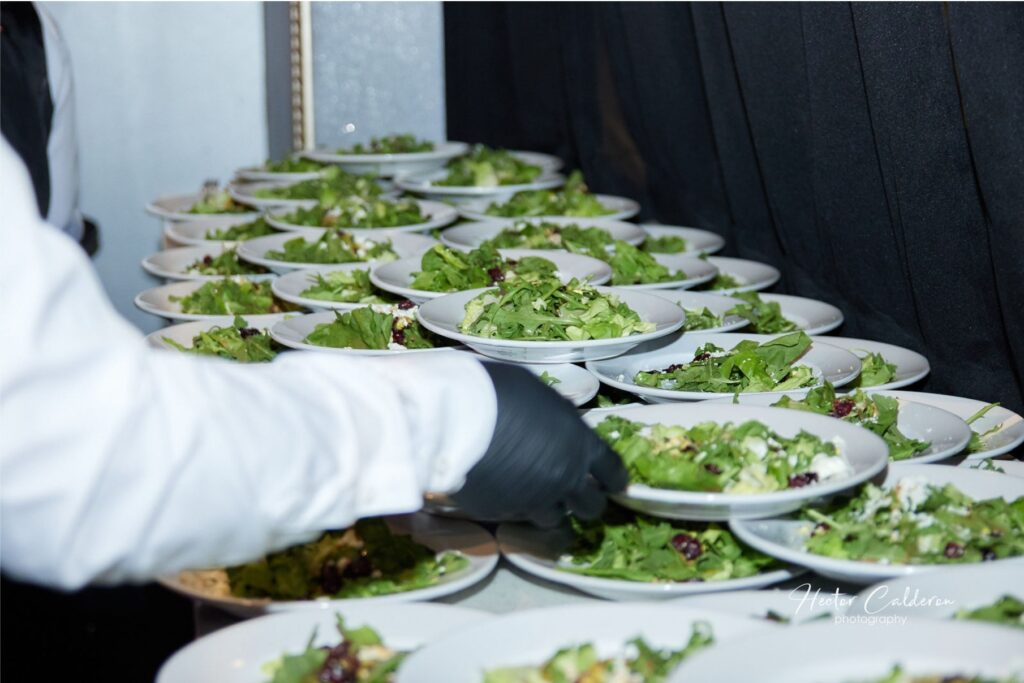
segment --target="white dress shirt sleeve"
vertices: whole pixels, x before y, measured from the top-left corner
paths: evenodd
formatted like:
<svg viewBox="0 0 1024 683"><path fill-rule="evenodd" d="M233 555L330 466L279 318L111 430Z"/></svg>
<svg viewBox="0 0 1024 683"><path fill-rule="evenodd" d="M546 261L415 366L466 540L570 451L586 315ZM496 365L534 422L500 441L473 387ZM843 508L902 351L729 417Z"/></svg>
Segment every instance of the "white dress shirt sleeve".
<svg viewBox="0 0 1024 683"><path fill-rule="evenodd" d="M374 361L312 352L287 352L270 364L246 365L151 349L139 333L115 313L78 245L36 217L28 175L5 141L0 146L0 288L4 300L0 354L0 561L5 572L19 579L70 589L86 584L143 580L180 569L239 563L312 536L320 530L345 527L361 517L418 510L425 490L454 492L490 442L496 417L496 396L485 369L467 354L437 354L426 360L394 357Z"/></svg>

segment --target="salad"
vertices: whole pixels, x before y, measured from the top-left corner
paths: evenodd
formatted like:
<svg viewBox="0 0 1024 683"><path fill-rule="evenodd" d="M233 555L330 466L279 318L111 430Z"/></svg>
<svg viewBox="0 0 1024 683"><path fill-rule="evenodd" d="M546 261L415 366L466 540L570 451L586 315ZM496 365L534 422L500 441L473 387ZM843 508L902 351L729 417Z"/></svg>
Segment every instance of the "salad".
<svg viewBox="0 0 1024 683"><path fill-rule="evenodd" d="M336 311L334 321L317 325L304 341L310 344L327 347L340 348L400 351L432 348L445 345L443 341L421 327L415 318L415 305L409 301L404 301L396 305L377 304L344 312Z"/></svg>
<svg viewBox="0 0 1024 683"><path fill-rule="evenodd" d="M593 643L585 643L563 648L541 664L494 669L484 672L483 683L662 683L683 660L695 652L713 644L714 640L710 626L705 622L695 622L691 628L691 635L686 645L678 650L661 650L653 647L639 637L626 643L624 651L612 657L600 658Z"/></svg>
<svg viewBox="0 0 1024 683"><path fill-rule="evenodd" d="M352 195L368 198L376 197L381 194L381 188L372 175L357 175L346 172L336 166L329 166L319 178L307 180L281 187L268 187L255 190L253 195L260 198L298 200L319 200L321 205L332 206L343 198Z"/></svg>
<svg viewBox="0 0 1024 683"><path fill-rule="evenodd" d="M233 200L227 190L220 189L215 182L210 182L203 185L200 199L191 206L187 212L194 214L209 214L246 213L252 211L251 208L238 203Z"/></svg>
<svg viewBox="0 0 1024 683"><path fill-rule="evenodd" d="M637 397L624 391L602 385L598 394L590 401L581 408L581 410L586 410L598 408L610 408L638 403Z"/></svg>
<svg viewBox="0 0 1024 683"><path fill-rule="evenodd" d="M684 253L687 250L688 244L684 237L676 235L665 235L658 237L648 236L644 241L641 246L644 251L649 253L672 254Z"/></svg>
<svg viewBox="0 0 1024 683"><path fill-rule="evenodd" d="M902 667L897 665L886 676L861 683L1021 683L1019 678L1015 676L1008 678L994 678L986 676L955 674L910 674L904 671Z"/></svg>
<svg viewBox="0 0 1024 683"><path fill-rule="evenodd" d="M304 237L299 236L285 242L281 250L271 250L265 253L264 258L291 263L338 264L344 263L370 261L392 261L398 258L392 247L390 240L376 241L363 239L341 230L328 230L314 242L308 242Z"/></svg>
<svg viewBox="0 0 1024 683"><path fill-rule="evenodd" d="M997 424L984 432L978 432L972 429L972 435L967 448L967 453L974 453L986 450L985 438L990 435L998 431L1002 428L1002 424ZM982 408L965 420L969 426L980 419L992 409L1001 405L999 402L988 404Z"/></svg>
<svg viewBox="0 0 1024 683"><path fill-rule="evenodd" d="M972 609L962 609L957 611L953 617L956 619L979 620L1009 626L1024 628L1024 601L1011 595L1004 595L998 600L990 604Z"/></svg>
<svg viewBox="0 0 1024 683"><path fill-rule="evenodd" d="M492 202L484 212L489 215L509 217L530 216L569 216L592 217L610 214L615 212L602 205L595 195L590 193L580 172L574 170L561 190L531 190L519 192L503 203Z"/></svg>
<svg viewBox="0 0 1024 683"><path fill-rule="evenodd" d="M335 302L368 304L397 302L397 298L385 292L380 291L371 284L369 277L369 269L354 269L334 271L326 273L310 273L309 278L313 284L301 292L300 296L311 299Z"/></svg>
<svg viewBox="0 0 1024 683"><path fill-rule="evenodd" d="M265 267L241 261L238 256L235 248L225 250L217 256L206 255L188 265L185 270L186 274L229 276L238 275L263 274L269 272Z"/></svg>
<svg viewBox="0 0 1024 683"><path fill-rule="evenodd" d="M298 654L286 654L264 666L265 673L270 677L265 683L392 683L395 673L407 654L396 650L385 645L379 633L369 626L349 629L341 615L337 615L337 630L343 639L338 645L331 647L315 647L316 631L312 634L305 650Z"/></svg>
<svg viewBox="0 0 1024 683"><path fill-rule="evenodd" d="M611 285L615 286L649 284L682 280L686 279L687 275L681 270L673 271L660 263L648 253L626 242L619 240L614 242L611 250L601 250L600 254L589 254L607 261L612 269Z"/></svg>
<svg viewBox="0 0 1024 683"><path fill-rule="evenodd" d="M515 185L531 183L542 173L541 167L529 164L521 160L512 153L503 149L492 149L482 145L475 145L468 155L453 160L448 163L448 172L445 178L433 183L433 185L455 187L495 187L505 185Z"/></svg>
<svg viewBox="0 0 1024 683"><path fill-rule="evenodd" d="M291 225L327 228L389 228L419 224L428 221L428 217L423 214L417 201L411 199L395 200L395 201L351 195L335 197L331 204L321 204L308 209L300 208L289 214L280 217L281 221Z"/></svg>
<svg viewBox="0 0 1024 683"><path fill-rule="evenodd" d="M516 260L506 259L496 250L490 247L481 247L468 252L458 252L441 245L435 245L424 253L421 262L421 270L413 274L411 289L436 292L451 292L477 288L489 287L499 282L514 281L520 277L554 277L556 269L555 264L544 258L529 256Z"/></svg>
<svg viewBox="0 0 1024 683"><path fill-rule="evenodd" d="M278 161L269 160L262 166L262 170L272 173L303 173L316 172L329 167L328 165L306 158L300 157L289 157Z"/></svg>
<svg viewBox="0 0 1024 683"><path fill-rule="evenodd" d="M714 314L709 308L705 307L701 310L684 308L685 318L684 331L693 331L710 329L720 327L724 324L724 317Z"/></svg>
<svg viewBox="0 0 1024 683"><path fill-rule="evenodd" d="M466 568L470 562L461 553L453 552L436 553L428 547L414 541L410 535L394 534L382 519L366 519L345 530L327 532L315 541L276 552L256 561L224 570L231 595L248 598L267 598L275 600L305 600L325 597L336 598L364 598L410 591L434 585L446 576Z"/></svg>
<svg viewBox="0 0 1024 683"><path fill-rule="evenodd" d="M187 296L168 296L170 302L179 302L182 313L200 315L249 315L278 313L295 310L299 307L278 300L273 296L270 281L254 281L242 278L225 278L221 280L208 281Z"/></svg>
<svg viewBox="0 0 1024 683"><path fill-rule="evenodd" d="M726 311L725 315L736 315L749 321L752 332L762 334L774 334L790 332L798 329L797 324L783 316L779 302L763 301L757 292L740 292L730 295L745 302Z"/></svg>
<svg viewBox="0 0 1024 683"><path fill-rule="evenodd" d="M610 415L597 425L595 432L620 454L633 482L663 489L741 494L764 493L802 487L851 475L852 469L835 445L805 431L790 437L782 436L764 424L753 420L737 424L706 422L688 428L661 424L649 425Z"/></svg>
<svg viewBox="0 0 1024 683"><path fill-rule="evenodd" d="M552 387L556 384L560 384L561 380L554 376L550 375L547 371L543 371L538 377L539 380L549 387Z"/></svg>
<svg viewBox="0 0 1024 683"><path fill-rule="evenodd" d="M433 142L417 139L413 134L394 134L381 137L374 137L368 144L358 143L346 148L340 148L336 151L340 154L364 155L419 153L433 151L435 147Z"/></svg>
<svg viewBox="0 0 1024 683"><path fill-rule="evenodd" d="M201 332L193 338L191 347L186 347L167 337L162 337L163 341L183 352L217 356L241 362L267 362L273 360L278 352L275 344L267 331L252 328L242 316L235 316L233 324L227 327L216 326Z"/></svg>
<svg viewBox="0 0 1024 683"><path fill-rule="evenodd" d="M727 273L719 272L713 279L705 283L699 285L693 288L694 291L707 291L728 290L741 287L745 284L739 281L736 277Z"/></svg>
<svg viewBox="0 0 1024 683"><path fill-rule="evenodd" d="M691 361L668 366L664 369L637 372L633 380L636 385L670 390L717 393L734 393L786 391L814 385L817 381L811 368L795 362L811 347L811 339L802 331L785 335L760 343L750 340L743 340L727 352L712 343L705 344L697 349Z"/></svg>
<svg viewBox="0 0 1024 683"><path fill-rule="evenodd" d="M795 399L785 395L772 406L800 410L838 418L861 426L881 437L888 445L890 461L899 461L914 457L929 447L931 443L910 438L902 434L898 428L899 401L895 398L879 395L869 395L858 389L852 393L838 398L831 383L826 382L823 386L812 389L804 399Z"/></svg>
<svg viewBox="0 0 1024 683"><path fill-rule="evenodd" d="M262 216L250 222L223 228L209 229L204 237L208 240L229 241L243 241L263 236L274 234L277 232L267 223Z"/></svg>
<svg viewBox="0 0 1024 683"><path fill-rule="evenodd" d="M496 248L563 249L572 252L592 256L599 253L598 258L604 258L603 252L614 243L611 235L604 229L595 226L583 228L576 224L563 225L547 222L536 222L518 221L481 245Z"/></svg>
<svg viewBox="0 0 1024 683"><path fill-rule="evenodd" d="M861 358L862 367L860 375L850 386L857 387L872 387L882 385L891 382L897 373L895 364L888 362L880 353L869 353Z"/></svg>
<svg viewBox="0 0 1024 683"><path fill-rule="evenodd" d="M652 332L656 327L654 323L644 322L637 313L611 293L604 293L575 279L565 284L554 278L527 279L517 278L478 295L465 304L466 315L458 327L464 333L481 337L530 341L580 341L623 337Z"/></svg>
<svg viewBox="0 0 1024 683"><path fill-rule="evenodd" d="M775 564L773 559L740 544L730 532L716 524L687 523L653 518L616 507L609 509L601 520L587 522L571 519L576 539L559 562L559 569L583 575L640 582L724 581L757 575Z"/></svg>
<svg viewBox="0 0 1024 683"><path fill-rule="evenodd" d="M894 565L959 564L1000 559L1024 555L1024 497L1008 502L999 497L978 502L949 484L941 486L930 484L922 478L904 477L887 490L871 484L866 485L854 498L837 502L822 510L807 508L803 514L805 518L816 523L806 542L806 548L809 552L833 558Z"/></svg>

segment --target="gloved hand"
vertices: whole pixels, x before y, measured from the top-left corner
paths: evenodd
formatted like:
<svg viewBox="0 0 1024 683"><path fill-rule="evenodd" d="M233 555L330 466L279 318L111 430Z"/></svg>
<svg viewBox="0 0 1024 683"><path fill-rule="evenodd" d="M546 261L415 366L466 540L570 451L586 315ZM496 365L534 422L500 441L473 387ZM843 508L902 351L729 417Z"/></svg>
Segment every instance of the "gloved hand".
<svg viewBox="0 0 1024 683"><path fill-rule="evenodd" d="M581 420L574 406L524 368L505 363L483 363L494 385L497 397L497 420L491 443L482 459L469 471L464 486L451 497L467 513L475 518L495 521L525 519L542 526L554 526L569 512L585 519L595 518L604 511L607 493L622 491L629 477L618 455Z"/></svg>

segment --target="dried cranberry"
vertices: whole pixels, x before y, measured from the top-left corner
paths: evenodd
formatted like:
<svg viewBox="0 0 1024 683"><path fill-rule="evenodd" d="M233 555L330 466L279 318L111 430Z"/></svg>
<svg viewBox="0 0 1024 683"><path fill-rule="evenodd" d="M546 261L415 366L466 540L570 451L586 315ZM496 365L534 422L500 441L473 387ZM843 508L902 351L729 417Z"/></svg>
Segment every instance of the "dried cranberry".
<svg viewBox="0 0 1024 683"><path fill-rule="evenodd" d="M202 260L203 264L208 266L212 265L213 261L212 257L209 255L205 255Z"/></svg>
<svg viewBox="0 0 1024 683"><path fill-rule="evenodd" d="M408 299L404 299L397 304L397 308L402 310L406 310L414 308L416 304L412 301Z"/></svg>
<svg viewBox="0 0 1024 683"><path fill-rule="evenodd" d="M992 561L997 559L997 556L994 550L988 548L982 550L982 561Z"/></svg>
<svg viewBox="0 0 1024 683"><path fill-rule="evenodd" d="M850 414L855 406L855 402L850 399L836 399L833 401L832 412L832 416L841 418Z"/></svg>
<svg viewBox="0 0 1024 683"><path fill-rule="evenodd" d="M334 594L340 590L342 581L341 576L336 564L333 560L328 559L322 564L320 574L320 584L325 593Z"/></svg>
<svg viewBox="0 0 1024 683"><path fill-rule="evenodd" d="M683 367L683 365L679 364L672 364L660 372L671 373Z"/></svg>
<svg viewBox="0 0 1024 683"><path fill-rule="evenodd" d="M239 330L239 334L242 339L248 338L248 337L260 334L259 330L252 328L242 328Z"/></svg>
<svg viewBox="0 0 1024 683"><path fill-rule="evenodd" d="M359 555L346 566L342 574L346 578L357 578L369 576L373 571L372 563L366 555Z"/></svg>
<svg viewBox="0 0 1024 683"><path fill-rule="evenodd" d="M694 362L698 362L706 360L710 358L712 354L709 352L704 352L694 356Z"/></svg>
<svg viewBox="0 0 1024 683"><path fill-rule="evenodd" d="M799 488L818 481L818 474L815 472L806 472L790 476L788 480L788 486L791 488Z"/></svg>
<svg viewBox="0 0 1024 683"><path fill-rule="evenodd" d="M351 650L351 644L346 640L330 650L324 663L317 674L317 683L356 683L360 664L359 660Z"/></svg>
<svg viewBox="0 0 1024 683"><path fill-rule="evenodd" d="M945 557L952 559L959 558L964 555L964 547L956 542L950 542L945 546L944 553Z"/></svg>
<svg viewBox="0 0 1024 683"><path fill-rule="evenodd" d="M822 522L817 523L812 531L812 535L816 535L820 534L825 533L831 530L831 526L829 524Z"/></svg>
<svg viewBox="0 0 1024 683"><path fill-rule="evenodd" d="M505 280L505 273L498 267L492 267L487 272L493 283L501 282Z"/></svg>
<svg viewBox="0 0 1024 683"><path fill-rule="evenodd" d="M704 465L704 469L713 474L717 475L723 473L720 467L713 463L707 463Z"/></svg>
<svg viewBox="0 0 1024 683"><path fill-rule="evenodd" d="M393 342L396 344L404 345L405 341L405 334L404 330L393 329L391 337Z"/></svg>
<svg viewBox="0 0 1024 683"><path fill-rule="evenodd" d="M681 554L688 560L693 560L701 556L703 551L699 540L696 538L687 534L680 533L676 535L671 539L671 543L674 549Z"/></svg>

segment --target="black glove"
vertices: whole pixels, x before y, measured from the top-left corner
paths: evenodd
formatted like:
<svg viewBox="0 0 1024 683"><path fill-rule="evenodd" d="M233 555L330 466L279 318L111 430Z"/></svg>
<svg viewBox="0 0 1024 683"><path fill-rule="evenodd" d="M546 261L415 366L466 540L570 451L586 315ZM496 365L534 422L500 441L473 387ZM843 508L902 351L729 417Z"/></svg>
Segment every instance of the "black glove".
<svg viewBox="0 0 1024 683"><path fill-rule="evenodd" d="M567 511L585 519L595 518L603 512L608 492L618 492L626 487L628 476L619 456L582 421L573 405L527 370L511 364L483 363L494 385L497 397L497 420L491 443L482 459L469 471L464 487L451 497L464 511L475 518L495 521L525 519L543 526L553 526L563 519Z"/></svg>

